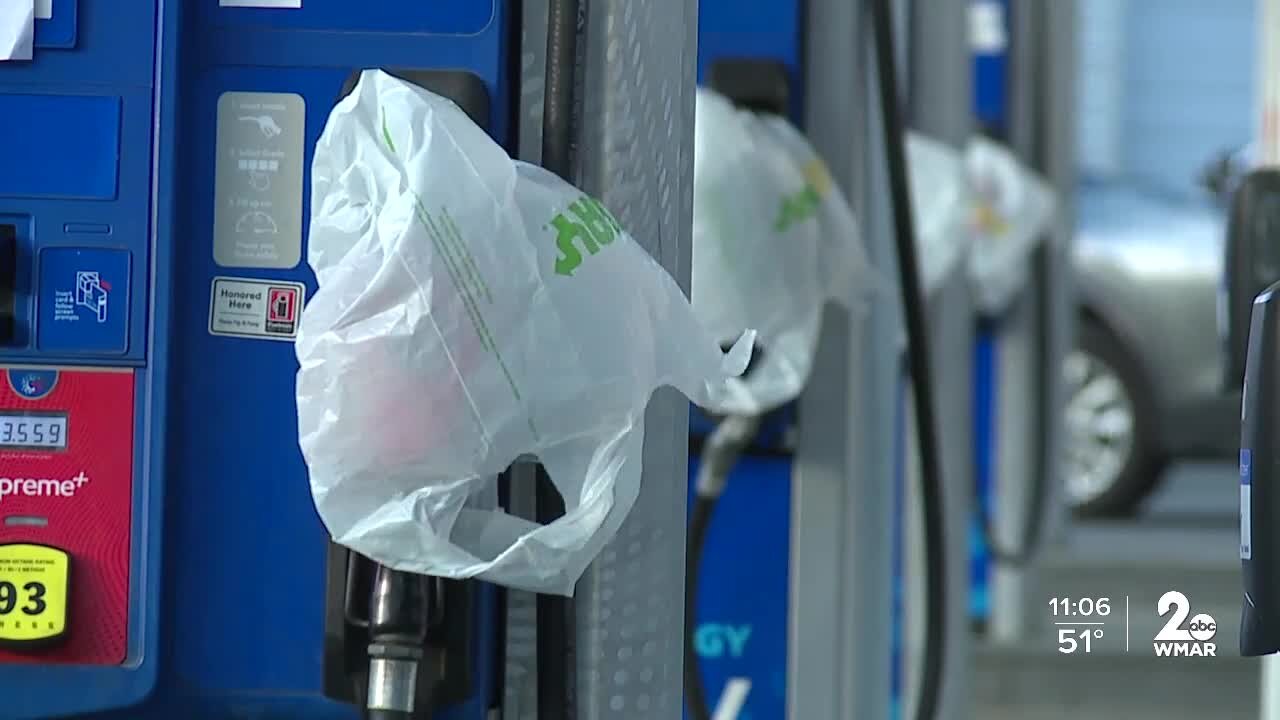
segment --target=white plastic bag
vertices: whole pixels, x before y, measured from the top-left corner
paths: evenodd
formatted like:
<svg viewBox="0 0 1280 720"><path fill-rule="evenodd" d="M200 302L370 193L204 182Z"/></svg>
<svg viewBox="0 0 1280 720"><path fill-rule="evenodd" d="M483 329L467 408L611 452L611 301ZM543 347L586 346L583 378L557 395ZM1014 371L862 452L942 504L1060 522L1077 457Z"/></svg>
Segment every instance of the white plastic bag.
<svg viewBox="0 0 1280 720"><path fill-rule="evenodd" d="M787 120L778 116L757 116L766 133L800 170L804 180L804 187L794 196L817 198L814 216L817 226L820 287L824 290L824 298L838 303L852 310L858 310L876 293L887 288L880 276L869 263L856 217L847 197L835 184L825 163L805 136Z"/></svg>
<svg viewBox="0 0 1280 720"><path fill-rule="evenodd" d="M758 331L761 352L750 375L729 380L729 393L709 408L720 414L760 415L798 397L810 375L824 303L832 299L854 308L857 295L873 285L853 213L808 142L784 120L736 109L725 97L703 88L697 94L693 234L692 295L694 309L701 321L723 342L734 340L748 327Z"/></svg>
<svg viewBox="0 0 1280 720"><path fill-rule="evenodd" d="M945 144L915 133L907 133L906 151L918 250L921 281L926 296L931 297L966 257L972 247L972 235L968 220L971 204L961 154Z"/></svg>
<svg viewBox="0 0 1280 720"><path fill-rule="evenodd" d="M1038 175L1020 163L1010 150L987 139L978 137L970 141L965 154L965 171L973 205L969 220L974 242L969 258L969 272L977 306L984 313L997 314L1003 311L1028 282L1031 270L1031 256L1037 246L1046 236L1055 211L1054 193Z"/></svg>
<svg viewBox="0 0 1280 720"><path fill-rule="evenodd" d="M450 101L379 71L368 71L332 113L315 150L309 260L321 285L302 316L297 346L299 431L316 507L335 541L395 569L455 578L478 577L515 588L568 595L584 569L619 527L637 495L640 481L644 409L654 389L671 384L701 404L744 368L753 338L749 332L727 357L701 326L675 281L624 231L602 205L541 168L514 161ZM494 477L525 452L538 457L565 500L567 515L544 526L467 503L493 487Z"/></svg>

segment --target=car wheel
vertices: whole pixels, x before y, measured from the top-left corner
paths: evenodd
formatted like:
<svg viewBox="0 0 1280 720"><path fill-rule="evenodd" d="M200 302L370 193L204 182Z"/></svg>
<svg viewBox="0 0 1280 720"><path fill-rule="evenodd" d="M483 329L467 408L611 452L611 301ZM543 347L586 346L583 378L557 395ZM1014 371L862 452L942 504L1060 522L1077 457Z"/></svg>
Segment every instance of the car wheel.
<svg viewBox="0 0 1280 720"><path fill-rule="evenodd" d="M1066 498L1077 517L1124 517L1133 515L1139 505L1157 485L1161 463L1157 454L1153 429L1152 403L1143 374L1115 337L1092 320L1080 321L1077 345L1068 355L1063 366L1066 386L1065 459L1064 477Z"/></svg>

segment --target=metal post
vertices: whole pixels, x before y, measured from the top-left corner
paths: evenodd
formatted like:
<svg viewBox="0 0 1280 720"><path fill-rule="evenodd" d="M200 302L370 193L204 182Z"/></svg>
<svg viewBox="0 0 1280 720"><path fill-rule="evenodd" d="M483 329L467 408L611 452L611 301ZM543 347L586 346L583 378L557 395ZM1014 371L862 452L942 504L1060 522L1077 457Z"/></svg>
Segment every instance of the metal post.
<svg viewBox="0 0 1280 720"><path fill-rule="evenodd" d="M1046 244L1039 250L1033 283L1040 289L1042 330L1041 357L1062 359L1073 344L1077 309L1070 260L1076 223L1074 198L1077 179L1076 155L1078 4L1073 0L1020 0L1011 7L1013 27L1012 38L1010 144L1021 159L1046 177L1057 196L1056 222ZM1064 532L1067 526L1061 462L1062 452L1062 411L1065 401L1065 389L1059 368L1042 368L1040 434L1044 442L1039 471L1050 475L1043 535L1047 542ZM1024 598L1035 589L1026 584Z"/></svg>
<svg viewBox="0 0 1280 720"><path fill-rule="evenodd" d="M1267 166L1280 165L1280 78L1276 78L1280 68L1280 0L1258 0L1255 11L1258 15L1256 25L1259 29L1256 73L1257 137L1257 164ZM1280 656L1270 655L1262 658L1261 690L1262 694L1261 719L1266 720L1280 720Z"/></svg>
<svg viewBox="0 0 1280 720"><path fill-rule="evenodd" d="M1261 689L1260 720L1274 720L1280 717L1280 655L1270 655L1262 657L1261 670Z"/></svg>
<svg viewBox="0 0 1280 720"><path fill-rule="evenodd" d="M1043 384L1057 367L1044 368L1039 350L1043 329L1040 322L1044 292L1033 275L1029 286L1001 320L997 336L993 340L997 345L995 435L997 445L994 466L992 534L998 547L1020 551L1028 540L1024 536L1029 513L1039 512L1040 508L1032 506L1032 491L1038 473L1043 472L1039 459L1047 440L1040 437ZM991 564L989 626L992 639L998 643L1016 643L1025 637L1034 569L1029 558L1026 564L1009 564L996 560Z"/></svg>
<svg viewBox="0 0 1280 720"><path fill-rule="evenodd" d="M1276 0L1257 0L1256 12L1258 16L1256 26L1259 30L1258 43L1258 62L1256 68L1257 96L1255 100L1257 107L1258 161L1266 166L1280 165L1280 79L1276 76L1280 67L1280 3Z"/></svg>
<svg viewBox="0 0 1280 720"><path fill-rule="evenodd" d="M894 447L892 410L898 402L894 388L898 375L896 294L891 288L877 295L865 319L828 306L809 388L800 400L800 435L793 469L788 682L788 716L792 718L881 718L890 716L892 545ZM895 277L882 144L875 108L870 26L864 3L844 0L810 0L806 28L806 127L810 138L857 211L871 262L884 276Z"/></svg>
<svg viewBox="0 0 1280 720"><path fill-rule="evenodd" d="M1045 368L1036 366L1041 357L1038 348L1048 334L1040 322L1052 280L1036 268L1022 297L1003 322L998 342L999 380L996 438L999 442L992 493L994 499L992 531L1000 548L1021 549L1026 540L1023 536L1035 474L1045 471L1044 457L1050 450L1051 437L1039 437L1044 420L1038 416L1048 400L1044 383L1050 380ZM1034 2L1023 2L1010 8L1013 40L1009 54L1010 143L1025 152L1042 126L1042 117L1037 112L1042 96L1035 74L1044 67L1043 39L1034 35L1039 9ZM1026 608L1034 582L1032 565L1012 566L997 561L992 564L990 583L991 610L989 626L993 642L1016 645L1026 634ZM1037 251L1036 266L1044 264L1048 252ZM1024 155L1023 159L1034 163L1034 159Z"/></svg>
<svg viewBox="0 0 1280 720"><path fill-rule="evenodd" d="M928 299L932 351L935 355L933 387L936 400L944 489L944 519L947 542L947 627L941 711L945 718L965 718L971 715L972 645L969 623L969 537L973 494L972 367L975 314L967 276L962 263ZM909 58L908 119L915 130L960 150L972 133L971 53L967 30L969 0L915 0L910 3L909 25L911 54ZM907 655L918 654L923 606L921 593L924 588L917 464L911 459L908 466L907 581L904 591L909 602ZM918 687L918 658L912 659L908 686L912 702ZM908 414L907 429L913 443L915 417Z"/></svg>
<svg viewBox="0 0 1280 720"><path fill-rule="evenodd" d="M694 104L697 18L697 0L590 0L586 5L583 87L578 152L582 188L602 199L641 244L688 290L690 278ZM577 584L577 717L581 720L679 718L682 710L682 649L688 429L688 402L675 391L665 389L654 394L647 410L643 484L633 510L616 537Z"/></svg>

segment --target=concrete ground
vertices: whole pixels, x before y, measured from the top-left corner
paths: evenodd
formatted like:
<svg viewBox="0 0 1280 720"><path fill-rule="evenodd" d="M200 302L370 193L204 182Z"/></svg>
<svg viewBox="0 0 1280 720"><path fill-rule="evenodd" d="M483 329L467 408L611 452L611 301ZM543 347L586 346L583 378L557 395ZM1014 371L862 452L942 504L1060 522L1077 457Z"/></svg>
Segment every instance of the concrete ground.
<svg viewBox="0 0 1280 720"><path fill-rule="evenodd" d="M1044 621L1024 642L1012 647L985 646L979 651L975 720L1060 720L1085 718L1103 720L1255 719L1259 709L1259 661L1238 657L1238 633L1241 596L1238 553L1238 478L1234 464L1186 463L1170 469L1157 495L1133 522L1075 524L1065 538L1047 550L1040 582ZM1167 618L1157 616L1156 601L1169 590L1180 590L1191 603L1191 617L1204 612L1216 619L1218 658L1163 658L1154 656L1153 639ZM1104 628L1106 634L1089 655L1060 653L1048 603L1051 597L1109 597L1114 609ZM1114 606L1129 597L1129 653L1123 649L1124 624Z"/></svg>

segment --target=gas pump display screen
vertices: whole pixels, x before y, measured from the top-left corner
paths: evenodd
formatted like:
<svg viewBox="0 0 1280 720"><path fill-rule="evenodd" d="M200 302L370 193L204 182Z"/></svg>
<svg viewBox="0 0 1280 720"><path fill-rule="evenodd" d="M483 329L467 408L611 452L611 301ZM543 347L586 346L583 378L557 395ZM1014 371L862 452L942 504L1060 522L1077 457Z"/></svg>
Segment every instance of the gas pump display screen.
<svg viewBox="0 0 1280 720"><path fill-rule="evenodd" d="M60 451L67 449L68 421L67 413L29 413L0 410L0 448L34 449Z"/></svg>

